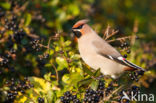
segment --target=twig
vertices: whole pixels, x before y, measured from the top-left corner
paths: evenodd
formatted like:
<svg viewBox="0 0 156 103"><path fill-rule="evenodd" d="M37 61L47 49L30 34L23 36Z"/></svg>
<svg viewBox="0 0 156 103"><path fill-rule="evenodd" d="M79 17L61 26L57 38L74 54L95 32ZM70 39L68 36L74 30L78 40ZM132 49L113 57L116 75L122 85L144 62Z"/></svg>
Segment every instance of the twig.
<svg viewBox="0 0 156 103"><path fill-rule="evenodd" d="M137 37L134 35L132 36L128 36L119 38L112 40L107 40L107 42L110 42L108 43L112 42L119 41L127 39L131 39L133 36Z"/></svg>
<svg viewBox="0 0 156 103"><path fill-rule="evenodd" d="M105 31L103 38L106 38L109 34L110 26L108 25Z"/></svg>
<svg viewBox="0 0 156 103"><path fill-rule="evenodd" d="M47 49L53 49L49 47L42 44L39 44L40 47L43 47Z"/></svg>
<svg viewBox="0 0 156 103"><path fill-rule="evenodd" d="M122 88L125 86L123 85L121 85L121 86L113 91L110 95L103 99L104 101L108 101L112 96Z"/></svg>
<svg viewBox="0 0 156 103"><path fill-rule="evenodd" d="M105 40L106 40L113 36L119 32L119 30L114 31L116 30L112 30L112 33L105 38Z"/></svg>
<svg viewBox="0 0 156 103"><path fill-rule="evenodd" d="M48 43L47 48L48 46L48 50L50 47L50 43L52 39L52 37L50 37Z"/></svg>
<svg viewBox="0 0 156 103"><path fill-rule="evenodd" d="M38 39L39 37L39 36L34 34L28 33L27 34L27 35L33 38Z"/></svg>
<svg viewBox="0 0 156 103"><path fill-rule="evenodd" d="M0 62L1 62L5 59L2 58L0 58Z"/></svg>
<svg viewBox="0 0 156 103"><path fill-rule="evenodd" d="M50 62L56 73L56 78L57 82L59 82L59 78L57 69L53 63L51 62Z"/></svg>

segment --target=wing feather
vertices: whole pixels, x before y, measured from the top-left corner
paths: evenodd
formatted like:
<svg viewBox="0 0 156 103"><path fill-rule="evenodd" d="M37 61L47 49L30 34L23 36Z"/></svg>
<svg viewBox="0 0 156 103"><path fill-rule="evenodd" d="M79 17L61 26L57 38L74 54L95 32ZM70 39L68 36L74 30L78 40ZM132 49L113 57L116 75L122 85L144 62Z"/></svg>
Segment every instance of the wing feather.
<svg viewBox="0 0 156 103"><path fill-rule="evenodd" d="M94 41L93 44L98 54L103 56L114 61L126 66L136 69L142 70L145 71L144 69L128 61L123 57L122 56L118 51L105 41L104 40L100 38L99 41Z"/></svg>

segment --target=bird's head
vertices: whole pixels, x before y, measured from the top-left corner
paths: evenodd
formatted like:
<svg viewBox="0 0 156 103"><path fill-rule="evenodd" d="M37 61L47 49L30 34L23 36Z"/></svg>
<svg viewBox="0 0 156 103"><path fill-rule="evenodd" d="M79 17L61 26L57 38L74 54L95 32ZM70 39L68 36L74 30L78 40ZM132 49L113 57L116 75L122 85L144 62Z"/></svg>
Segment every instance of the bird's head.
<svg viewBox="0 0 156 103"><path fill-rule="evenodd" d="M75 23L72 28L72 31L77 39L78 39L82 36L86 34L87 34L87 31L88 33L90 28L89 25L86 23L90 20L85 19L83 20L81 20Z"/></svg>

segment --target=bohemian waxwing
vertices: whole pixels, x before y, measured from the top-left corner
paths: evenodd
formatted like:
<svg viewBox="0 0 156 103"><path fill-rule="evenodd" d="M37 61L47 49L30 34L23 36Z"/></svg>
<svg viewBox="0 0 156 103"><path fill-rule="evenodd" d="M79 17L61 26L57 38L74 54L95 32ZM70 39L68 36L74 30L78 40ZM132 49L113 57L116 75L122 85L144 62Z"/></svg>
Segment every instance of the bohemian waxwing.
<svg viewBox="0 0 156 103"><path fill-rule="evenodd" d="M117 78L115 77L125 71L130 71L137 70L137 69L145 71L144 69L128 61L114 48L99 36L88 24L85 24L89 21L87 20L81 20L74 24L74 25L72 28L72 32L73 32L77 40L78 44L78 48L81 56L84 62L92 68L96 70L100 68L101 72L105 75L109 75L113 78Z"/></svg>

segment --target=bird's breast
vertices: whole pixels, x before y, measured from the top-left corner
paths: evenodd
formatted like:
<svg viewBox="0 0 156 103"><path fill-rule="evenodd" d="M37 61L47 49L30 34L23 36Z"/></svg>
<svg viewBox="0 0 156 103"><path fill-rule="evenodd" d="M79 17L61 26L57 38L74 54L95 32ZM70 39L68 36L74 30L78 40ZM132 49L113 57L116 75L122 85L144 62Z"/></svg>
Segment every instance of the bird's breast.
<svg viewBox="0 0 156 103"><path fill-rule="evenodd" d="M104 74L111 75L112 75L122 72L123 70L122 71L123 66L109 59L104 57L97 53L95 48L92 43L92 41L91 43L88 38L88 42L87 40L86 42L87 38L84 42L82 38L80 42L80 39L78 42L78 46L81 58L82 58L84 62L92 68L96 70L100 68L102 73Z"/></svg>

